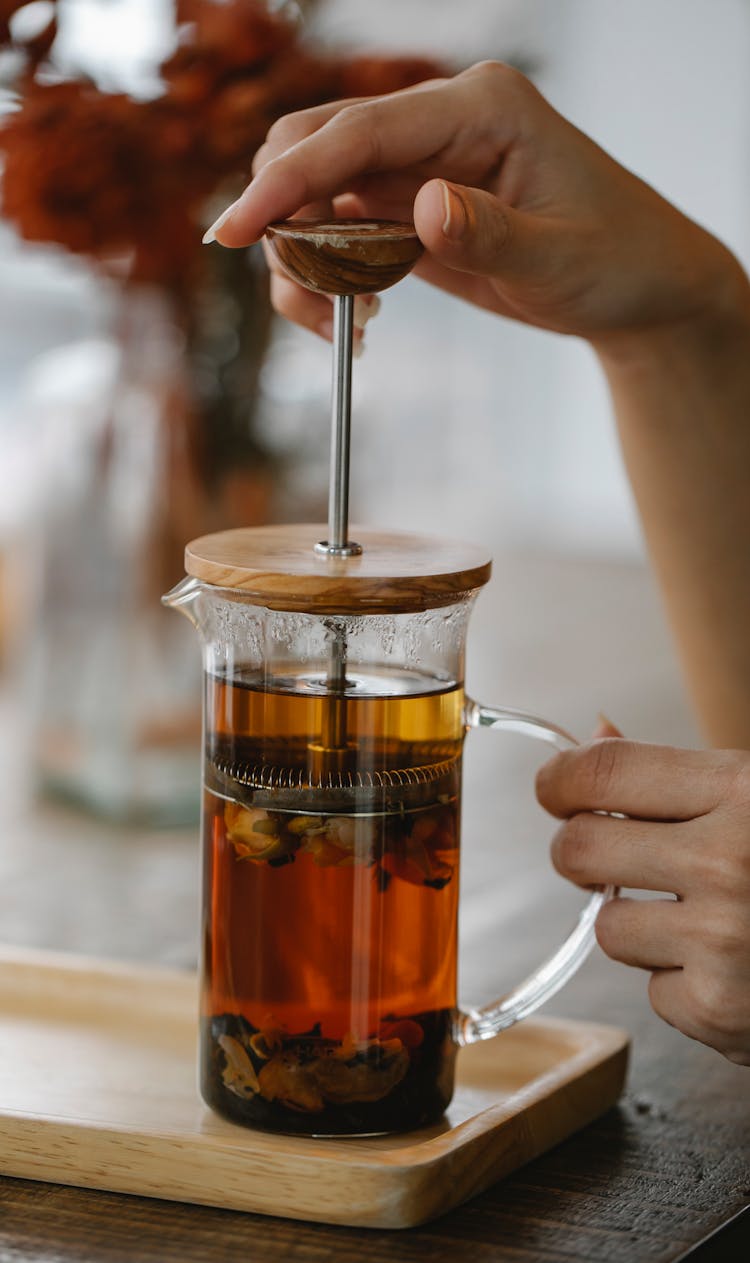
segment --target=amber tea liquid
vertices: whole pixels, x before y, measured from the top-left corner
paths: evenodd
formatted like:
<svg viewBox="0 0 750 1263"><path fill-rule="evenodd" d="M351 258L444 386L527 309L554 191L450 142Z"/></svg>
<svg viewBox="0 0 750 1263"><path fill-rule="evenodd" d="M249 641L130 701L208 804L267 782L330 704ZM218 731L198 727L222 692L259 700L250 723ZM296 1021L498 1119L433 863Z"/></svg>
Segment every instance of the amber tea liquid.
<svg viewBox="0 0 750 1263"><path fill-rule="evenodd" d="M463 733L463 690L408 672L349 671L343 697L331 699L323 676L299 671L282 679L207 676L204 826L204 977L202 1003L202 1093L211 1106L234 1120L276 1131L322 1135L378 1133L412 1128L437 1119L452 1097L456 979L460 764Z"/></svg>

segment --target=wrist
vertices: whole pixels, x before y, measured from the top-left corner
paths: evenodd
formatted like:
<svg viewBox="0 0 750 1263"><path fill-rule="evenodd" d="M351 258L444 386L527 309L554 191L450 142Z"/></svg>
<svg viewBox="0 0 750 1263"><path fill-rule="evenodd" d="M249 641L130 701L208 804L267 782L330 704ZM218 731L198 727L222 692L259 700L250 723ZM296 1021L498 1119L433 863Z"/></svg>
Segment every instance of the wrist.
<svg viewBox="0 0 750 1263"><path fill-rule="evenodd" d="M591 344L606 374L641 373L685 360L711 362L733 357L743 348L750 349L750 281L737 259L724 247L720 246L718 259L704 277L698 301L685 301L683 310L678 310L669 318L624 329L615 329L591 339Z"/></svg>

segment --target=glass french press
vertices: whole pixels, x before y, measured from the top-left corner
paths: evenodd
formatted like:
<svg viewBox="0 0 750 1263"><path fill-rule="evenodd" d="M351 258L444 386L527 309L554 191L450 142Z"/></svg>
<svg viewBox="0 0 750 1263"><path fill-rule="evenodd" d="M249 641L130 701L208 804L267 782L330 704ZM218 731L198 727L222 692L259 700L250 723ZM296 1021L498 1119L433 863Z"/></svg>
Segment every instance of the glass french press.
<svg viewBox="0 0 750 1263"><path fill-rule="evenodd" d="M490 1037L536 1010L568 980L591 948L595 918L609 891L593 893L568 939L539 969L494 1005L466 1013L457 1007L457 912L462 745L468 729L487 726L534 736L560 750L573 742L560 728L525 714L478 705L463 690L466 628L475 595L489 578L491 561L475 546L410 534L357 531L358 543L348 538L349 433L353 294L382 290L408 273L422 249L411 225L346 221L325 224L290 220L267 233L283 267L302 284L335 296L333 420L328 534L319 526L281 526L223 532L193 541L186 549L187 578L163 599L189 616L202 637L204 667L203 945L201 1013L201 1087L206 1103L236 1122L273 1131L320 1136L377 1134L414 1128L437 1120L451 1100L457 1049Z"/></svg>

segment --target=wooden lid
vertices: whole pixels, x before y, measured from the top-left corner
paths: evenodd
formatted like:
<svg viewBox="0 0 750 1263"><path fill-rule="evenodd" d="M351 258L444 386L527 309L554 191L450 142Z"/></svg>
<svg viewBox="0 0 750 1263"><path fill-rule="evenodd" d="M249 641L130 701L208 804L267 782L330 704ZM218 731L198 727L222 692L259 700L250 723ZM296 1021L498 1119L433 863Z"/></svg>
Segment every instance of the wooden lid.
<svg viewBox="0 0 750 1263"><path fill-rule="evenodd" d="M353 528L352 534L364 548L361 555L344 558L321 555L313 547L326 536L326 526L306 524L237 529L204 536L186 545L185 566L188 574L214 586L237 591L258 604L275 609L321 613L359 614L413 612L449 605L468 592L488 582L492 563L486 552L475 545L423 535Z"/></svg>

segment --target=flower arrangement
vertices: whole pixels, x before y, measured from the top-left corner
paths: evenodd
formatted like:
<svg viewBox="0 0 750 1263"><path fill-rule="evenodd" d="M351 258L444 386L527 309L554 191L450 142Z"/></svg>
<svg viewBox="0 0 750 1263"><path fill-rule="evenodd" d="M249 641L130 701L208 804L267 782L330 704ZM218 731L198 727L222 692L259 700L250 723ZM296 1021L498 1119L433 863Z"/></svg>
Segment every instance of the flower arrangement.
<svg viewBox="0 0 750 1263"><path fill-rule="evenodd" d="M259 375L272 325L266 273L259 250L227 251L201 247L202 230L249 180L253 156L274 120L287 112L343 96L382 94L441 72L434 63L421 59L341 56L306 41L301 23L255 0L174 0L175 47L158 68L159 90L148 99L103 90L82 73L64 69L55 45L65 19L65 0L32 6L46 18L31 35L19 0L0 0L0 91L4 66L10 66L12 110L0 119L1 210L28 242L57 243L115 280L119 375L86 459L85 490L78 502L62 505L58 495L46 530L40 618L43 712L37 719L37 777L41 784L116 817L173 819L194 812L194 752L200 728L197 658L186 627L159 606L159 595L180 579L185 540L218 529L259 524L275 516L280 473L257 429ZM108 698L106 719L81 709L80 697Z"/></svg>
<svg viewBox="0 0 750 1263"><path fill-rule="evenodd" d="M372 95L394 90L440 72L434 62L418 58L344 57L307 47L297 22L268 10L260 0L175 0L176 49L159 67L162 91L154 100L136 100L123 93L105 93L82 77L61 79L54 62L57 9L64 10L64 0L57 0L50 21L28 41L13 41L13 15L24 6L17 0L0 0L0 46L14 46L23 61L16 87L20 107L0 126L0 149L5 159L1 209L27 240L54 242L123 272L133 281L151 281L181 289L190 281L207 205L225 189L247 181L253 156L273 121L287 112L351 94Z"/></svg>
<svg viewBox="0 0 750 1263"><path fill-rule="evenodd" d="M299 21L270 11L262 0L174 0L175 50L159 65L160 93L147 101L101 90L83 75L63 77L55 62L55 38L65 10L65 0L49 2L50 19L28 39L13 38L21 0L0 0L0 47L14 48L20 69L12 86L17 108L0 124L0 155L5 156L0 209L28 242L54 242L93 261L101 270L131 284L148 283L162 289L187 345L186 370L193 378L189 389L205 440L198 455L217 498L222 477L235 477L238 466L262 464L267 456L252 430L258 377L271 326L265 271L252 252L207 251L200 246L202 230L220 207L233 199L250 177L252 159L273 121L287 112L344 96L383 94L441 72L433 61L415 57L343 56L307 45Z"/></svg>

